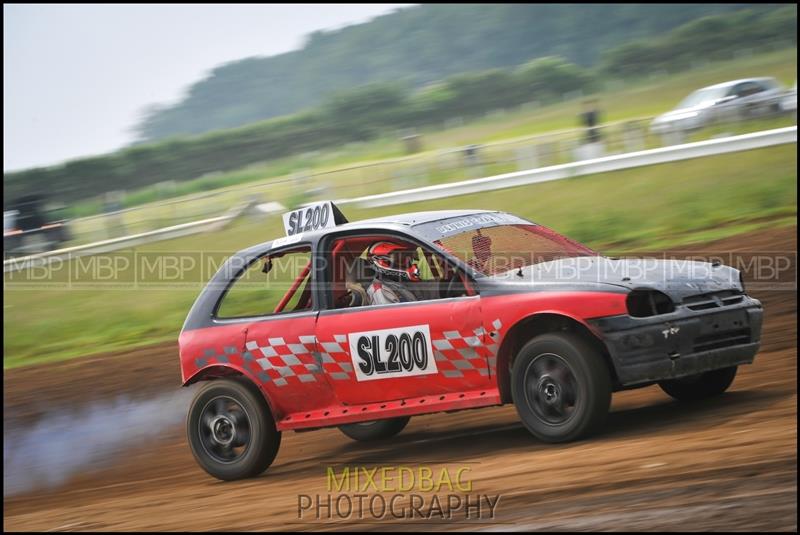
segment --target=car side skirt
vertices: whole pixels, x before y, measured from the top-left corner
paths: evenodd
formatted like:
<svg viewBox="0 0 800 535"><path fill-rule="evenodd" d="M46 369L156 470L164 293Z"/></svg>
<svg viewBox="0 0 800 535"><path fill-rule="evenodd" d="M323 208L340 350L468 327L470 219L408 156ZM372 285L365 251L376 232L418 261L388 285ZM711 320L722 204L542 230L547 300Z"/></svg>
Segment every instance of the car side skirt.
<svg viewBox="0 0 800 535"><path fill-rule="evenodd" d="M281 431L314 428L329 427L360 422L441 412L446 412L501 405L500 392L493 387L480 390L425 396L357 405L336 405L316 410L291 413L276 422L277 429Z"/></svg>

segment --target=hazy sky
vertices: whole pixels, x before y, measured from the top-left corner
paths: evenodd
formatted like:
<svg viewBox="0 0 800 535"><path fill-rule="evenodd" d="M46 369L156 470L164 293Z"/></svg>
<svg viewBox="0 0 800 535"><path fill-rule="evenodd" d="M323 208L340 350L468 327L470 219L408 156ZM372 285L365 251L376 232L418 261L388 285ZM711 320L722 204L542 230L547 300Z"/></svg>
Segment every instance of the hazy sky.
<svg viewBox="0 0 800 535"><path fill-rule="evenodd" d="M132 141L131 127L137 122L145 106L155 103L175 102L191 84L216 65L250 56L270 56L301 47L305 36L314 30L336 28L365 21L409 4L203 5L6 5L4 10L4 171L56 163L72 158L112 151Z"/></svg>

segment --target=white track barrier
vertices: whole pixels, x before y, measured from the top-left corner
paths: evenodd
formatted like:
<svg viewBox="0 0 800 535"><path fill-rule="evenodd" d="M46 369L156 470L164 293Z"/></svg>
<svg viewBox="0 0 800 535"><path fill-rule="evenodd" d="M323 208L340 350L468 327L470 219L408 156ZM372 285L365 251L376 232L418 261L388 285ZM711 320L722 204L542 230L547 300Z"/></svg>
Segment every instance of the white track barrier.
<svg viewBox="0 0 800 535"><path fill-rule="evenodd" d="M334 201L336 205L354 204L361 207L381 207L502 189L580 176L729 153L797 142L797 125L790 127L673 146L629 153L470 180ZM4 272L14 271L33 265L41 265L53 260L106 252L219 228L232 220L243 211L243 206L236 206L225 215L200 221L192 222L129 236L12 259L4 260Z"/></svg>
<svg viewBox="0 0 800 535"><path fill-rule="evenodd" d="M225 214L221 216L172 226L127 236L100 241L88 244L39 253L23 257L13 258L4 261L4 273L20 270L33 266L42 266L54 261L108 252L193 234L221 229L245 211L253 203L243 203L234 207Z"/></svg>
<svg viewBox="0 0 800 535"><path fill-rule="evenodd" d="M797 125L794 126L729 137L616 155L552 166L451 183L441 184L387 193L334 201L336 205L352 204L370 208L409 203L502 189L574 177L722 154L797 142Z"/></svg>

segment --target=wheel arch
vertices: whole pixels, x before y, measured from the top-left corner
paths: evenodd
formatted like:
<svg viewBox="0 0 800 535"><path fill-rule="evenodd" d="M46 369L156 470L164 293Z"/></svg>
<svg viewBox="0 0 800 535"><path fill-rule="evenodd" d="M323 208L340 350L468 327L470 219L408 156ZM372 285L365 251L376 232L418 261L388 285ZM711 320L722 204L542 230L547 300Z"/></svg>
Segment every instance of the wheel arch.
<svg viewBox="0 0 800 535"><path fill-rule="evenodd" d="M608 369L615 389L619 384L615 369L606 345L583 320L560 311L549 311L532 314L521 319L512 326L504 336L498 349L496 367L498 387L503 404L512 402L511 387L511 370L515 356L527 342L537 336L548 333L569 332L576 334L596 348L601 355Z"/></svg>
<svg viewBox="0 0 800 535"><path fill-rule="evenodd" d="M233 379L253 388L259 392L266 403L273 417L276 421L280 417L275 405L265 390L259 386L259 384L249 371L233 364L218 364L210 364L196 371L184 381L182 386L187 387L202 381L210 381L222 378Z"/></svg>

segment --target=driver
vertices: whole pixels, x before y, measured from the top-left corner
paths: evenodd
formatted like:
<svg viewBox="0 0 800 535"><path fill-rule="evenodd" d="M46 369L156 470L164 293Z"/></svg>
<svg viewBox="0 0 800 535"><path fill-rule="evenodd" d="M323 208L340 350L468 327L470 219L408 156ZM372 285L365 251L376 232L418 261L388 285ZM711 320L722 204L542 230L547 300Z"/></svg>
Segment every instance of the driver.
<svg viewBox="0 0 800 535"><path fill-rule="evenodd" d="M367 257L375 269L375 277L367 289L368 304L375 305L403 302L418 301L417 297L409 287L409 283L413 285L421 281L419 269L416 263L416 250L410 246L388 241L382 241L372 244L368 250Z"/></svg>

